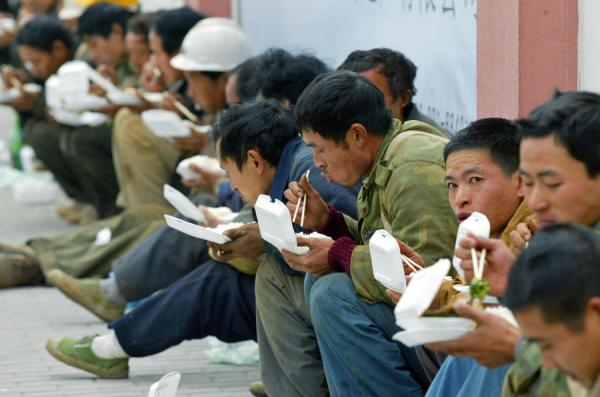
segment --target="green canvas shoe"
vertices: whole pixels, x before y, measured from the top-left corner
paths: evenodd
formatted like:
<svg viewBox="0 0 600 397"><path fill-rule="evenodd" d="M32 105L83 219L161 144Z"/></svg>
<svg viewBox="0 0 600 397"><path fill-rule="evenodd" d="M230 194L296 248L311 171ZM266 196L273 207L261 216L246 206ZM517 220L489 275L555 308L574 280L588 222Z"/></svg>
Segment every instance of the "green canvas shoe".
<svg viewBox="0 0 600 397"><path fill-rule="evenodd" d="M250 384L249 390L253 397L268 397L264 387L261 381L255 381Z"/></svg>
<svg viewBox="0 0 600 397"><path fill-rule="evenodd" d="M105 359L99 357L94 354L91 348L91 344L94 336L87 336L79 340L71 338L51 339L47 342L46 347L47 351L56 359L70 366L95 374L101 378L112 379L120 379L127 378L129 369L128 364L129 358Z"/></svg>
<svg viewBox="0 0 600 397"><path fill-rule="evenodd" d="M126 305L112 301L105 297L100 288L99 280L94 278L89 278L77 279L72 277L58 269L53 269L46 274L47 281L55 286L67 297L85 308L103 320L107 322L120 318L123 315Z"/></svg>

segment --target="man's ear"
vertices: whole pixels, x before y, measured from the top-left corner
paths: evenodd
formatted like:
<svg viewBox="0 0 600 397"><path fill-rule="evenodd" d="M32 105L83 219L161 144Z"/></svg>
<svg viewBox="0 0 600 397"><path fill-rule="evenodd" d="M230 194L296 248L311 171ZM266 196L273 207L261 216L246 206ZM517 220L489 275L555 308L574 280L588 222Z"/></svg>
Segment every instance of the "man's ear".
<svg viewBox="0 0 600 397"><path fill-rule="evenodd" d="M63 42L59 40L55 40L52 44L52 54L61 59L67 56L69 51L64 42Z"/></svg>
<svg viewBox="0 0 600 397"><path fill-rule="evenodd" d="M512 182L516 185L517 195L520 198L524 198L524 186L523 179L519 172L517 170L512 176L511 178Z"/></svg>
<svg viewBox="0 0 600 397"><path fill-rule="evenodd" d="M367 142L369 133L363 125L359 123L353 123L348 131L346 135L346 142L347 144L361 148L365 146Z"/></svg>
<svg viewBox="0 0 600 397"><path fill-rule="evenodd" d="M410 90L406 89L407 90L404 90L402 94L398 96L394 102L397 103L403 110L411 102L413 94Z"/></svg>
<svg viewBox="0 0 600 397"><path fill-rule="evenodd" d="M595 296L597 297L591 297L588 301L587 305L589 309L595 313L596 313L596 315L600 317L600 296Z"/></svg>
<svg viewBox="0 0 600 397"><path fill-rule="evenodd" d="M247 163L253 168L251 169L255 169L258 174L262 174L265 171L266 165L264 158L261 156L259 152L253 149L249 149L247 153Z"/></svg>
<svg viewBox="0 0 600 397"><path fill-rule="evenodd" d="M125 37L125 33L124 30L121 25L117 23L113 23L111 29L111 33L124 38Z"/></svg>

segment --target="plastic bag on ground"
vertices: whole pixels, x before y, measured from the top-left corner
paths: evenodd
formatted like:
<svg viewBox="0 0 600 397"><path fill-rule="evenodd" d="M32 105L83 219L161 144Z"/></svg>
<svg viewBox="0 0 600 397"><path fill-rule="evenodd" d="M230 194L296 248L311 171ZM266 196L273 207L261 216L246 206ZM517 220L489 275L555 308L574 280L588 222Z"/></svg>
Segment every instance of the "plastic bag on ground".
<svg viewBox="0 0 600 397"><path fill-rule="evenodd" d="M250 340L236 343L226 343L221 341L214 337L209 337L208 343L212 347L204 353L209 357L209 362L221 364L248 365L254 365L259 362L258 345L256 342Z"/></svg>

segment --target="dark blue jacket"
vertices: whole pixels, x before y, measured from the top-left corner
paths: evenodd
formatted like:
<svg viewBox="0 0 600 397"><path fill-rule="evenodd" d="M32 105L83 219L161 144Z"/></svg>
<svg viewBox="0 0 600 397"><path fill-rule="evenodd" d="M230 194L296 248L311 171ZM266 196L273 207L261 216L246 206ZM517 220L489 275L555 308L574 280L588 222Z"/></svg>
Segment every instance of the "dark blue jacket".
<svg viewBox="0 0 600 397"><path fill-rule="evenodd" d="M285 146L279 162L269 194L272 199L278 199L284 203L288 202L283 195L291 181L299 181L303 174L310 169L310 183L326 202L342 212L356 219L357 197L360 186L356 186L352 188L346 188L336 183L329 182L323 177L320 169L315 166L311 149L304 144L301 139L297 137L288 142ZM302 276L305 274L291 269L285 261L277 248L264 241L266 253L276 258L283 270L290 275ZM298 232L302 230L299 226L294 224L294 228Z"/></svg>

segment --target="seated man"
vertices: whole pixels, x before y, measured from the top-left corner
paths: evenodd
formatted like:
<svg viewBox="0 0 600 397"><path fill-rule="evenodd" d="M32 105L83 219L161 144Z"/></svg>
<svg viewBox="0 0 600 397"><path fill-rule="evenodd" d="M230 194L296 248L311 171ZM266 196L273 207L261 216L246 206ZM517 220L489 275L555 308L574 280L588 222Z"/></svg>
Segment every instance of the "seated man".
<svg viewBox="0 0 600 397"><path fill-rule="evenodd" d="M126 377L128 373L128 356L141 357L157 353L184 340L212 335L229 342L256 338L254 307L254 276L246 275L224 263L210 261L160 293L152 297L121 319L110 324L111 333L98 337L88 337L78 340L67 338L49 341L47 347L49 352L59 360L103 377L118 378ZM299 178L308 170L312 170L312 180L323 195L331 203L351 212L355 202L354 193L337 185L328 183L313 166L309 149L302 144L292 117L284 108L271 102L254 102L235 106L223 114L214 131L220 163L229 172L233 186L240 191L246 202L253 204L260 194L270 194L273 198L284 199L283 192L288 183ZM219 247L217 251L233 257L251 254L254 258L263 253L257 224L253 223L231 231L226 233L235 240ZM244 252L240 251L239 238L246 240Z"/></svg>
<svg viewBox="0 0 600 397"><path fill-rule="evenodd" d="M543 363L546 368L556 368L573 377L590 390L590 397L600 397L600 238L594 230L574 224L555 224L546 227L536 234L526 250L518 258L510 273L506 294L506 304L514 313L524 337L540 346Z"/></svg>
<svg viewBox="0 0 600 397"><path fill-rule="evenodd" d="M182 158L183 152L177 149L172 142L157 136L143 123L139 112L152 108L164 109L179 112L173 103L176 99L189 109L195 109L193 98L187 97L188 83L183 77L183 72L174 68L170 64L171 59L178 54L185 36L203 17L192 10L185 7L159 13L154 17L150 27L149 39L152 52L152 57L140 79L142 87L149 91L166 89L164 99L156 104L145 101L142 106L122 109L116 114L113 130L113 158L120 189L118 203L125 208L144 203L165 203L162 192L164 183L172 183L174 171L178 161ZM200 152L207 144L207 136L191 130L192 137L197 137L198 142L194 145L187 145L185 150L188 154ZM199 118L200 113L193 111Z"/></svg>
<svg viewBox="0 0 600 397"><path fill-rule="evenodd" d="M530 214L522 200L523 196L522 183L518 172L519 158L519 145L516 127L505 119L483 119L472 123L452 137L444 150L446 166L446 179L450 201L458 221L462 222L475 211L482 213L490 220L490 236L500 238L508 244L510 240L510 233ZM451 357L446 359L440 371L436 374L426 396L480 396L500 394L508 365L504 365L492 370L477 363L473 358ZM518 330L494 316L490 315L485 318L489 325L486 329L497 326L498 343L514 343L518 338ZM459 312L464 315L472 314L467 306ZM428 361L427 367L437 370L436 364ZM470 335L474 339L481 330L475 330ZM486 364L494 367L498 365L487 361Z"/></svg>
<svg viewBox="0 0 600 397"><path fill-rule="evenodd" d="M51 122L46 113L45 91L43 87L41 92L34 93L23 90L21 96L8 104L28 116L24 118L22 132L24 141L34 149L37 158L41 160L52 174L65 193L72 199L78 202L88 201L84 189L85 181L81 181L75 171L76 165L69 161L61 150L61 142L65 137L66 132ZM72 59L75 49L75 40L65 26L58 20L50 16L42 15L33 18L20 29L15 38L15 42L21 59L34 79L43 85L48 78L52 75L66 62ZM8 76L3 76L5 81L12 81Z"/></svg>
<svg viewBox="0 0 600 397"><path fill-rule="evenodd" d="M112 265L114 276L100 280L96 278L77 280L69 276L70 273L55 270L48 274L49 280L71 299L80 304L104 320L113 320L121 316L125 308L125 302L144 298L156 291L169 285L206 261L206 244L163 226L129 253L115 260ZM263 92L262 99L273 97L287 104L293 106L301 92L301 88L309 84L315 77L326 69L324 63L314 56L294 56L278 48L256 57L255 63L243 63L232 76L242 92L241 97L256 96L259 89ZM240 210L227 203L226 189L220 189L218 206L229 206L234 211ZM253 77L246 73L248 69L254 72ZM248 88L248 79L253 87Z"/></svg>
<svg viewBox="0 0 600 397"><path fill-rule="evenodd" d="M334 277L337 281L328 285L342 283L368 302L390 302L383 287L374 280L366 244L373 233L385 225L399 238L409 241L431 261L438 255L449 255L453 243L455 219L448 204L443 179L443 147L446 141L425 131L434 127L414 121L405 124L391 118L380 90L366 78L352 72L336 71L316 78L301 95L295 111L304 141L312 147L315 163L328 179L351 187L365 179L358 200L358 222L327 206L304 177L300 185L307 198L305 224L307 228L331 236L334 240L299 238L299 244L310 246L311 252L304 257L283 252L286 260L294 270L321 275L336 271L352 273L352 280L345 273L340 281L336 275L322 277L320 281ZM316 321L311 300L311 312L307 314L302 280L284 280L273 271L273 266L262 263L257 276L257 300L258 332L262 378L268 395L324 395L326 390L319 391L319 372L323 376L318 350L307 343L314 343ZM427 380L413 349L406 349L392 342L385 347L399 354L394 360L396 379L383 381L403 384L402 391L420 396L427 385ZM334 381L329 383L330 393L345 393L349 390L364 390L358 386L347 383L339 384ZM287 193L289 210L294 212L301 191L296 183ZM377 318L393 322L392 306L382 305ZM328 364L334 360L320 338L319 345L324 356L327 376L331 380ZM309 366L315 370L310 378L299 369ZM347 349L349 341L339 339L330 343L340 343ZM287 287L288 282L298 284L298 290ZM358 359L354 358L347 365L359 365ZM355 328L340 327L345 331L354 332ZM392 327L386 327L386 334L392 331ZM392 356L386 353L384 361Z"/></svg>
<svg viewBox="0 0 600 397"><path fill-rule="evenodd" d="M434 120L422 114L413 102L413 98L417 91L414 86L417 70L415 64L402 53L386 48L377 48L369 50L361 50L353 51L339 67L338 70L349 70L360 74L369 80L381 90L385 97L386 105L392 112L392 117L402 121L411 120L421 121L435 127L431 132L446 137L448 136L448 132L437 124Z"/></svg>
<svg viewBox="0 0 600 397"><path fill-rule="evenodd" d="M555 98L534 109L527 118L518 121L521 139L520 158L520 172L523 179L525 197L529 208L535 215L542 227L557 222L574 222L600 230L600 165L596 154L600 148L600 120L597 115L600 104L600 96L594 93L582 92L558 93ZM464 337L455 341L438 344L432 347L458 355L467 355L475 358L482 357L494 361L497 365L514 362L506 378L503 395L533 395L556 396L568 395L569 387L564 376L555 370L542 369L542 360L538 344L521 341L518 346L514 344L497 343L497 333L483 331L497 328L487 326L478 315L478 339ZM490 294L506 297L505 292L508 274L515 258L506 245L499 240L478 238L465 238L456 253L462 260L462 266L468 280L473 276L470 248L487 249L486 264L484 278L490 283Z"/></svg>

